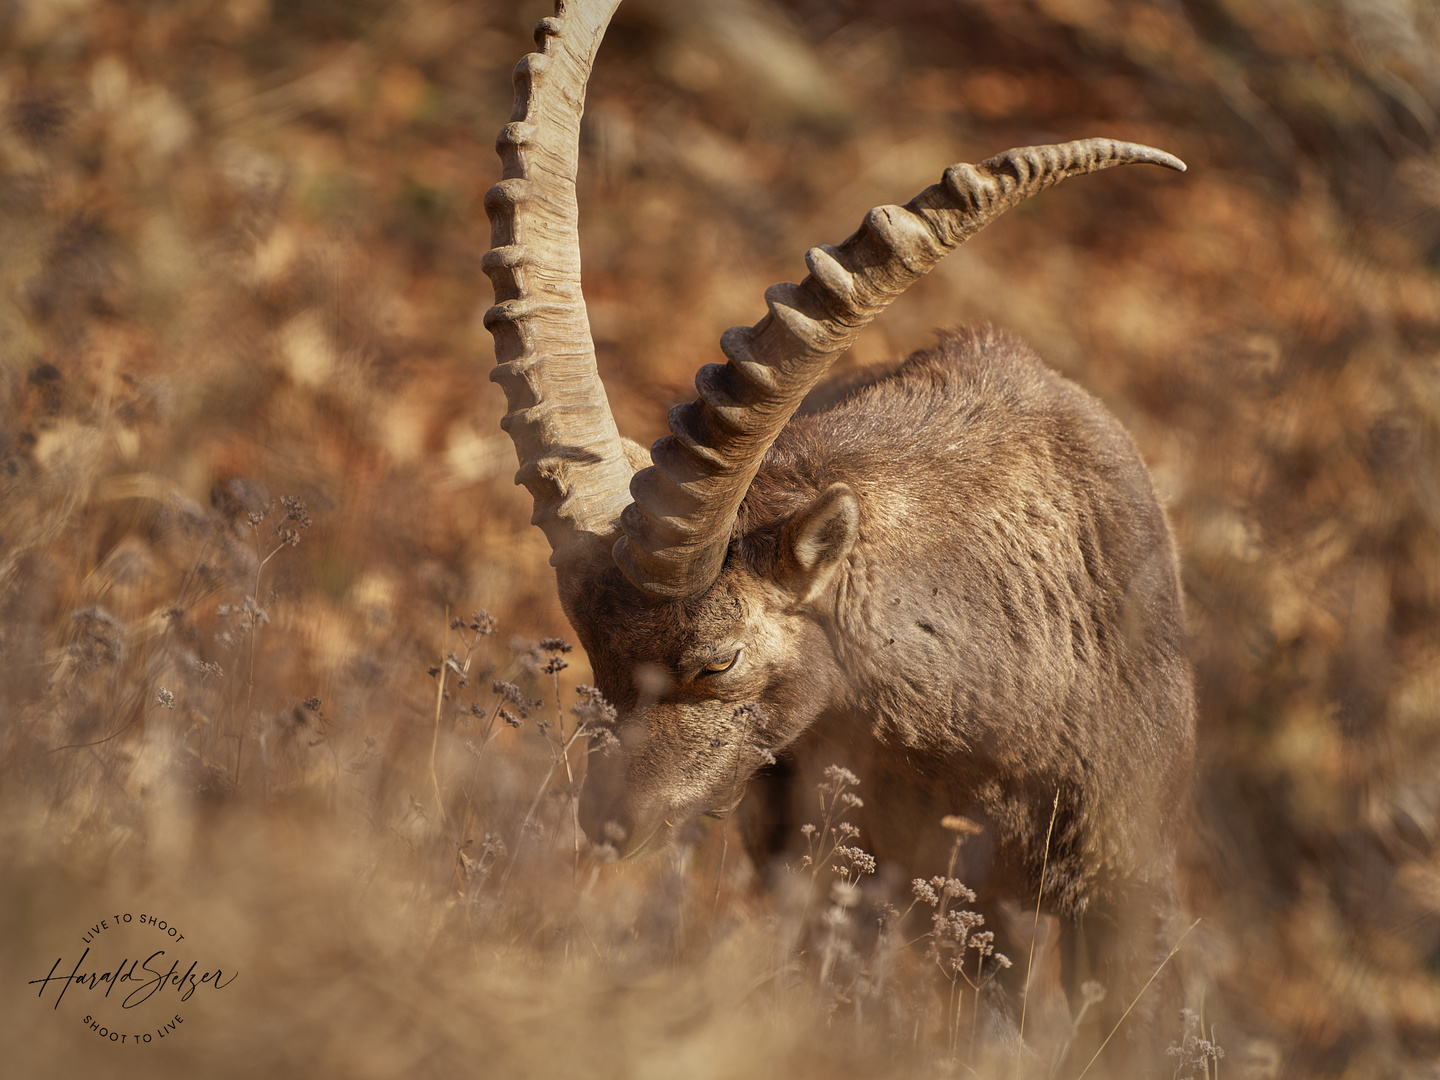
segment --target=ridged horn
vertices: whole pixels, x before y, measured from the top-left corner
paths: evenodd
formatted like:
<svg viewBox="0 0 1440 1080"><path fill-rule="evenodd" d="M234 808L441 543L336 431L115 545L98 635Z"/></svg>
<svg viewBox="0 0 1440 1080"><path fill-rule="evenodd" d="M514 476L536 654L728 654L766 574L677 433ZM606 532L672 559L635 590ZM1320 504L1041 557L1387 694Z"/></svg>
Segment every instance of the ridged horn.
<svg viewBox="0 0 1440 1080"><path fill-rule="evenodd" d="M655 598L687 599L705 592L720 575L738 509L765 453L811 389L872 319L949 252L1019 202L1069 177L1129 163L1152 163L1183 172L1186 167L1178 158L1152 147L1104 139L1091 139L1063 144L1012 149L976 165L958 164L906 205L872 208L858 230L838 247L819 246L806 253L809 275L799 284L776 284L764 293L769 312L756 326L731 328L720 342L728 363L705 365L696 376L697 401L674 407L669 418L671 433L652 447L653 466L636 473L629 486L635 501L622 512L623 534L612 549L616 563L636 586Z"/></svg>
<svg viewBox="0 0 1440 1080"><path fill-rule="evenodd" d="M552 548L552 565L562 566L588 538L613 539L622 508L630 501L628 486L631 473L598 371L581 288L576 189L580 125L587 79L605 28L620 0L585 3L557 0L553 17L542 20L535 29L536 52L524 56L514 71L515 101L510 120L495 143L503 165L502 179L484 197L492 228L492 247L481 262L494 287L496 300L483 319L494 337L497 365L490 377L505 391L509 411L501 423L515 443L520 466L515 479L532 493L535 508L532 521L543 529Z"/></svg>

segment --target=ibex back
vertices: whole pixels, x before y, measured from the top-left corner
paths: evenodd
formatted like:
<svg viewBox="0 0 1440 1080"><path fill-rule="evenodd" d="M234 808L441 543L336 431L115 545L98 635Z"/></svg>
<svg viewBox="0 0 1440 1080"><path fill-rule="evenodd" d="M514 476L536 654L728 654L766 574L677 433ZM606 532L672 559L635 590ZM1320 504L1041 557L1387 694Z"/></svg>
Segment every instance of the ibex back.
<svg viewBox="0 0 1440 1080"><path fill-rule="evenodd" d="M590 658L599 687L618 711L619 754L593 758L580 812L591 841L629 855L691 815L732 811L757 769L775 754L842 759L864 775L866 840L878 859L925 877L944 868L943 814L967 814L985 830L967 849L966 876L989 897L1036 903L1044 873L1043 904L1062 918L1067 991L1089 976L1107 984L1116 1017L1147 977L1175 897L1175 836L1191 770L1194 710L1174 545L1147 473L1128 434L1094 398L1047 368L1021 344L989 330L942 335L939 345L845 393L833 407L796 416L805 398L868 321L945 254L1020 200L1067 177L1133 161L1185 167L1162 151L1104 139L1011 151L976 166L958 165L904 207L878 207L843 245L812 249L804 282L768 289L766 318L721 339L729 363L700 370L697 401L671 411L671 434L646 453L618 436L596 369L580 288L574 186L583 85L615 0L562 5L536 30L539 49L516 68L516 112L498 140L506 176L489 194L494 249L485 258L498 298L488 315L524 483L552 547L561 600Z"/></svg>

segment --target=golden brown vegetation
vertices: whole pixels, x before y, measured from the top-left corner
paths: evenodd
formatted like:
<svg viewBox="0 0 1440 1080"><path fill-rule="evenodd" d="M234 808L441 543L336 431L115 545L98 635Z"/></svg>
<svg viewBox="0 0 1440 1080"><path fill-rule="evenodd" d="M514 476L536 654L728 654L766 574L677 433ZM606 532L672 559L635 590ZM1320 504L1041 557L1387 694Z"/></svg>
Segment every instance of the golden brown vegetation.
<svg viewBox="0 0 1440 1080"><path fill-rule="evenodd" d="M897 1075L978 1065L962 1022L968 988L919 978L922 943L896 952L893 978L836 945L860 917L822 883L799 907L841 911L794 969L795 904L758 902L718 823L650 863L595 869L569 849L578 655L553 679L538 640L567 632L490 383L483 194L499 172L490 144L510 109L509 75L545 5L361 0L11 1L0 17L0 867L1 1044L7 1074L392 1076ZM872 205L908 198L951 164L1017 145L1102 134L1163 145L1191 163L1181 180L1132 169L1075 183L1028 204L946 262L861 338L856 364L922 346L934 326L993 319L1102 396L1131 428L1160 481L1183 552L1203 718L1194 828L1184 855L1196 930L1182 959L1233 1076L1429 1076L1440 1053L1440 70L1440 20L1431 4L1096 0L626 2L593 76L581 201L587 293L602 366L622 432L648 442L728 324L754 322L765 284L798 276L805 246L840 240ZM152 1047L113 1047L25 986L109 911L165 910L238 979L186 1004L184 1028ZM1032 1003L1026 1030L1061 1029L1052 986Z"/></svg>

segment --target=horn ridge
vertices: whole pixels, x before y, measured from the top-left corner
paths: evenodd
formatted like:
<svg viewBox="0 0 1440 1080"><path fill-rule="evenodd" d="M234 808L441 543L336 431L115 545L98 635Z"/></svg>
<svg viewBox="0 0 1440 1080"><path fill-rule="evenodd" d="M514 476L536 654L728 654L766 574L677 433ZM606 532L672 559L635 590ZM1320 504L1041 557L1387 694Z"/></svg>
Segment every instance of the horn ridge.
<svg viewBox="0 0 1440 1080"><path fill-rule="evenodd" d="M620 517L625 534L613 546L614 561L638 588L656 598L688 599L712 586L721 571L738 510L767 450L807 394L870 321L949 252L1019 202L1067 178L1123 164L1150 163L1184 172L1184 162L1161 150L1111 139L1089 139L1062 144L1011 149L975 165L958 164L904 206L881 206L868 212L857 231L836 247L815 247L806 255L809 272L801 283L775 285L766 290L767 314L752 327L731 328L720 342L728 361L723 373L704 367L696 380L697 398L691 405L671 410L671 433L652 448L653 464L631 480L632 503Z"/></svg>
<svg viewBox="0 0 1440 1080"><path fill-rule="evenodd" d="M605 28L619 0L557 1L553 15L538 22L534 36L537 51L525 55L514 68L514 106L495 142L503 177L485 194L484 205L491 222L491 248L481 263L494 288L496 301L483 317L495 340L496 366L489 377L504 390L508 410L501 424L514 441L520 468L515 477L535 498L534 522L542 527L552 547L552 563L559 567L589 547L586 537L611 538L618 531L620 511L629 501L630 468L599 377L581 286L575 180L586 82Z"/></svg>

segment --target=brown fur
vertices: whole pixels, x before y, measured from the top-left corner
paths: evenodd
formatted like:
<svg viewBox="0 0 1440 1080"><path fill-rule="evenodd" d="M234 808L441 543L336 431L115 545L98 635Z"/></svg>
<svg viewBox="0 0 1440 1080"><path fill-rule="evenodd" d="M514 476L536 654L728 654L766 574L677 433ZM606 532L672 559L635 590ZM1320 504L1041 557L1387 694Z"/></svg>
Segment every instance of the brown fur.
<svg viewBox="0 0 1440 1080"><path fill-rule="evenodd" d="M861 775L866 806L861 843L909 877L943 872L949 844L940 816L965 813L986 830L965 849L964 877L985 896L1035 904L1054 794L1060 797L1044 890L1045 907L1063 918L1068 989L1091 975L1108 984L1116 1016L1147 976L1175 901L1175 840L1192 768L1194 709L1175 550L1149 477L1130 438L1102 405L1009 337L983 330L953 333L824 410L793 419L769 453L741 508L724 572L707 594L683 604L648 603L600 553L588 565L561 571L562 597L592 661L599 686L620 712L621 754L594 759L581 810L589 834L628 853L691 814L730 810L768 750L790 755L803 773L837 760ZM738 645L744 650L732 670L702 675L703 664L724 660Z"/></svg>

